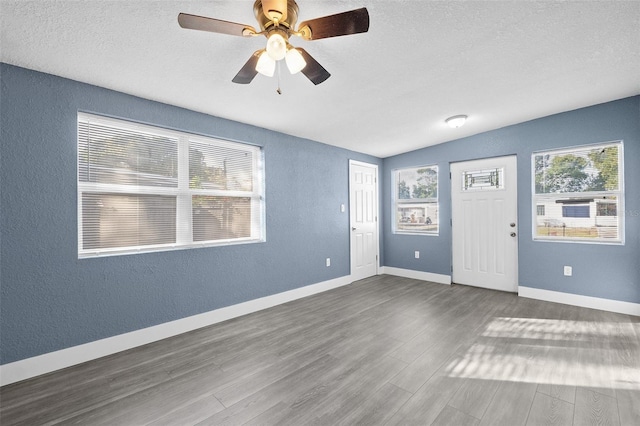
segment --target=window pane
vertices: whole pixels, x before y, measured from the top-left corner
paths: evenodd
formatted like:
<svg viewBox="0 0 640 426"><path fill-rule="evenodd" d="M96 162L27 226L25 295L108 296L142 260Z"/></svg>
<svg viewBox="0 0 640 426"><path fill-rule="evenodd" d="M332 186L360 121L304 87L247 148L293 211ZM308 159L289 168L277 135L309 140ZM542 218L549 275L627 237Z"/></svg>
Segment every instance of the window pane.
<svg viewBox="0 0 640 426"><path fill-rule="evenodd" d="M85 119L78 122L78 170L80 182L87 182L143 186L177 187L177 139L162 135L111 126Z"/></svg>
<svg viewBox="0 0 640 426"><path fill-rule="evenodd" d="M82 250L88 250L124 247L135 247L151 245L176 243L176 198L170 196L85 193L82 196Z"/></svg>
<svg viewBox="0 0 640 426"><path fill-rule="evenodd" d="M227 197L205 196L192 196L192 203L193 233L193 242L216 240L222 240L251 237L252 221L251 197Z"/></svg>
<svg viewBox="0 0 640 426"><path fill-rule="evenodd" d="M397 200L407 200L422 199L437 198L437 166L432 166L428 167L423 167L398 170L396 176L396 182Z"/></svg>
<svg viewBox="0 0 640 426"><path fill-rule="evenodd" d="M536 216L536 228L535 237L551 237L569 239L578 239L586 241L613 241L620 239L618 218L615 214L618 208L618 197L610 197L604 201L597 201L592 200L587 204L571 204L569 200L558 200L549 196L538 200L538 211L540 211L540 206L544 207L544 214Z"/></svg>
<svg viewBox="0 0 640 426"><path fill-rule="evenodd" d="M534 158L535 172L535 193L539 194L596 191L615 191L619 189L619 146L603 145L596 147L587 147L561 151L536 154Z"/></svg>
<svg viewBox="0 0 640 426"><path fill-rule="evenodd" d="M193 189L210 189L223 190L252 191L253 185L253 174L254 152L250 149L240 149L229 147L224 145L220 146L211 144L191 141L189 149L189 186Z"/></svg>
<svg viewBox="0 0 640 426"><path fill-rule="evenodd" d="M412 203L410 204L398 204L396 212L396 231L415 232L438 232L438 203Z"/></svg>

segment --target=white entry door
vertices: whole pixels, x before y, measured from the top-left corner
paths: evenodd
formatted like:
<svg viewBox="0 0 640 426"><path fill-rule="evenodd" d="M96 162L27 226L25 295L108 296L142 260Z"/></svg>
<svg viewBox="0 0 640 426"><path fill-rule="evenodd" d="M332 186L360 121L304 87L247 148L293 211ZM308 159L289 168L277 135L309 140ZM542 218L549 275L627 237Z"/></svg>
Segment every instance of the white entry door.
<svg viewBox="0 0 640 426"><path fill-rule="evenodd" d="M452 241L453 283L464 284L511 292L517 292L518 237L517 216L517 164L515 156L451 163Z"/></svg>
<svg viewBox="0 0 640 426"><path fill-rule="evenodd" d="M377 178L378 170L377 165L368 164L350 160L349 166L350 172L350 234L351 276L354 281L375 275L378 271L378 225L377 221L378 203Z"/></svg>

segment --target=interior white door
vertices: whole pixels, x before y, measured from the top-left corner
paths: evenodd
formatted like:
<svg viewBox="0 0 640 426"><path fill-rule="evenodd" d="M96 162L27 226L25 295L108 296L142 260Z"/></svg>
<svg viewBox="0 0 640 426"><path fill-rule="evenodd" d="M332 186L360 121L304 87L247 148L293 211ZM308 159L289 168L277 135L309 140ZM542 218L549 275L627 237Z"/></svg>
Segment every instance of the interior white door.
<svg viewBox="0 0 640 426"><path fill-rule="evenodd" d="M363 163L351 160L349 164L350 184L350 236L351 276L354 281L375 275L378 271L378 224L377 220L378 202L377 179L378 170L377 165Z"/></svg>
<svg viewBox="0 0 640 426"><path fill-rule="evenodd" d="M453 283L464 284L511 292L517 292L518 239L517 218L517 164L515 156L506 156L451 164L452 234L452 245Z"/></svg>

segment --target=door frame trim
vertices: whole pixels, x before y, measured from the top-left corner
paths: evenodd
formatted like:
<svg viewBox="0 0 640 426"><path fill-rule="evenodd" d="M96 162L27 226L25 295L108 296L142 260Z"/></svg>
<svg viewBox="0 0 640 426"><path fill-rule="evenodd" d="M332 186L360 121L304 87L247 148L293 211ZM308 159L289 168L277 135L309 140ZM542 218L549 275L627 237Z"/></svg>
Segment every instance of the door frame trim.
<svg viewBox="0 0 640 426"><path fill-rule="evenodd" d="M352 260L351 258L353 242L353 234L351 231L352 226L351 219L351 177L352 165L358 165L366 167L370 167L375 169L375 184L376 189L375 194L374 204L376 215L376 235L375 239L376 261L376 275L380 275L380 235L381 231L380 208L379 200L380 194L379 165L361 161L349 159L348 180L349 207L348 212L349 225L348 229L349 237L349 274L352 275Z"/></svg>

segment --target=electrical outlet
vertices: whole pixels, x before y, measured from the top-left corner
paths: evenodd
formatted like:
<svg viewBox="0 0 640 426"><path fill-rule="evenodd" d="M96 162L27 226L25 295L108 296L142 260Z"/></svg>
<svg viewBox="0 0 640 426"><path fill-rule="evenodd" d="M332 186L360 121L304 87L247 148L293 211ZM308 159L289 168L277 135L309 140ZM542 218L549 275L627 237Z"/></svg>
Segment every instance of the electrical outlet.
<svg viewBox="0 0 640 426"><path fill-rule="evenodd" d="M415 251L414 253L415 259L419 259L420 255L420 252L419 251Z"/></svg>
<svg viewBox="0 0 640 426"><path fill-rule="evenodd" d="M572 267L570 266L564 266L564 276L572 276Z"/></svg>
<svg viewBox="0 0 640 426"><path fill-rule="evenodd" d="M326 266L329 267L331 266L331 260L330 258L326 258Z"/></svg>

